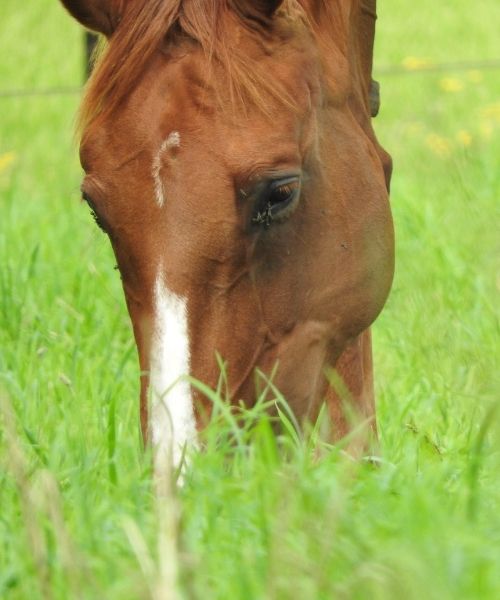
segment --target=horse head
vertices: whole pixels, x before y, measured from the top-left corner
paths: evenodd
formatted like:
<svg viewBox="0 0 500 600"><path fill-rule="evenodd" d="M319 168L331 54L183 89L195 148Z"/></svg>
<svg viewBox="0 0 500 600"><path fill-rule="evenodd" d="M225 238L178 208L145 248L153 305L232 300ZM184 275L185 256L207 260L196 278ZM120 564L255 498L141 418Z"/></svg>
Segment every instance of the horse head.
<svg viewBox="0 0 500 600"><path fill-rule="evenodd" d="M393 276L393 232L388 197L391 160L378 143L370 123L373 100L371 75L375 0L109 0L62 0L75 19L107 37L107 47L92 76L81 111L81 161L85 172L82 193L110 240L115 253L142 365L141 420L143 431L159 449L172 443L177 461L185 443L193 443L210 406L207 399L180 376L187 374L214 387L221 376L217 353L227 362L228 395L232 401L255 402L255 369L271 374L299 420L315 418L325 398L338 436L347 428L338 391L332 388L324 370L336 366L361 414L373 417L370 326L385 304Z"/></svg>

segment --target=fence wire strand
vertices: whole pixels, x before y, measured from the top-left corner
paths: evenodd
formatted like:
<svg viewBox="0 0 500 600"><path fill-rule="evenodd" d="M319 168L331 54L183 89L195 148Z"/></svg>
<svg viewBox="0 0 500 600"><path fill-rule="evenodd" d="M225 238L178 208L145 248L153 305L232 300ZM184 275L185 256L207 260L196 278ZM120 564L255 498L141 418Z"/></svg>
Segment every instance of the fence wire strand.
<svg viewBox="0 0 500 600"><path fill-rule="evenodd" d="M477 71L500 70L500 59L495 60L469 61L438 63L434 63L422 61L417 61L415 65L383 65L379 66L375 65L374 72L375 77L393 77L409 75L422 75L446 72ZM0 99L17 98L61 96L68 96L80 94L83 90L83 86L57 86L53 87L37 89L36 88L0 90Z"/></svg>
<svg viewBox="0 0 500 600"><path fill-rule="evenodd" d="M82 87L74 86L61 86L57 87L38 89L22 89L0 90L0 98L15 98L32 97L55 96L63 96L76 95L81 93L83 89Z"/></svg>
<svg viewBox="0 0 500 600"><path fill-rule="evenodd" d="M389 65L377 67L375 64L374 71L377 75L389 76L410 75L417 75L431 73L448 72L452 71L456 72L465 71L480 71L500 69L500 60L467 61L439 63L435 63L417 60L416 66L398 65Z"/></svg>

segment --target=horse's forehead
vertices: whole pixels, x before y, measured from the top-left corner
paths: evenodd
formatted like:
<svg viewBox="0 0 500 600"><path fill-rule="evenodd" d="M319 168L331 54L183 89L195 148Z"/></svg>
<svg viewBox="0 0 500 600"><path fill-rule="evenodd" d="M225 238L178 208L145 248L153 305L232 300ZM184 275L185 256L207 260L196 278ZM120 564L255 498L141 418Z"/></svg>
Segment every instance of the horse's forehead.
<svg viewBox="0 0 500 600"><path fill-rule="evenodd" d="M241 36L237 42L238 48L234 61L230 59L224 64L212 59L198 44L185 42L163 49L157 57L157 61L151 63L149 70L153 79L165 79L170 89L184 87L191 91L202 91L205 98L224 95L224 92L237 94L246 86L241 82L255 82L256 87L263 84L270 87L281 84L293 94L300 92L300 86L305 81L312 81L319 75L320 63L316 46L310 35L298 34L291 37L285 42L281 39L269 40L264 44L257 38L250 36ZM228 52L231 52L231 45L228 41Z"/></svg>
<svg viewBox="0 0 500 600"><path fill-rule="evenodd" d="M277 95L273 97L267 90L263 95L267 104L259 107L244 106L244 115L231 105L233 97L239 95L238 81L232 83L231 76L207 56L199 46L189 42L161 50L149 64L139 85L134 89L125 105L98 127L92 127L87 133L82 155L95 157L94 163L103 161L101 169L114 169L123 162L122 154L129 158L131 147L140 148L148 155L155 155L172 132L180 132L183 151L190 140L202 140L213 149L220 147L226 156L233 146L236 161L243 155L241 162L251 162L253 154L260 154L258 139L267 140L267 147L272 143L277 155L280 145L286 146L289 141L288 137L301 115L308 115L319 94L321 68L310 39L300 38L265 47L253 42L248 44L249 65L260 62L260 68L267 76L267 83L271 88L280 84L294 103L293 107ZM221 100L225 100L225 109L221 109ZM271 111L274 118L268 119Z"/></svg>

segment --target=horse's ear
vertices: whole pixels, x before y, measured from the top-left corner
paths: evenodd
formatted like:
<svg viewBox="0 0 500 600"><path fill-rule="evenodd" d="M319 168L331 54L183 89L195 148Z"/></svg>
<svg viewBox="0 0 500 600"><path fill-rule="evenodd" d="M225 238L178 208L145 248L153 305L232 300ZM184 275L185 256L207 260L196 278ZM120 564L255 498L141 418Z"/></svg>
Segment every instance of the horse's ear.
<svg viewBox="0 0 500 600"><path fill-rule="evenodd" d="M283 4L284 0L233 0L233 3L237 11L250 18L259 20L263 17L267 18L271 18L281 5Z"/></svg>
<svg viewBox="0 0 500 600"><path fill-rule="evenodd" d="M62 3L72 16L84 26L89 29L103 34L109 37L113 33L121 18L120 7L123 3L118 0L61 0Z"/></svg>

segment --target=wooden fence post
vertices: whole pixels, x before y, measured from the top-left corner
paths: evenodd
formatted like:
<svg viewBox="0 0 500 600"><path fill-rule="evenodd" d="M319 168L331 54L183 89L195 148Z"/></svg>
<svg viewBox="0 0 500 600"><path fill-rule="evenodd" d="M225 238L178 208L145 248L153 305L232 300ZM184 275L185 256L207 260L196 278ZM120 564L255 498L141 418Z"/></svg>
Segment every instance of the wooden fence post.
<svg viewBox="0 0 500 600"><path fill-rule="evenodd" d="M98 35L90 32L86 32L85 35L85 77L87 80L91 73L92 69L92 64L91 60L93 52L98 42Z"/></svg>

